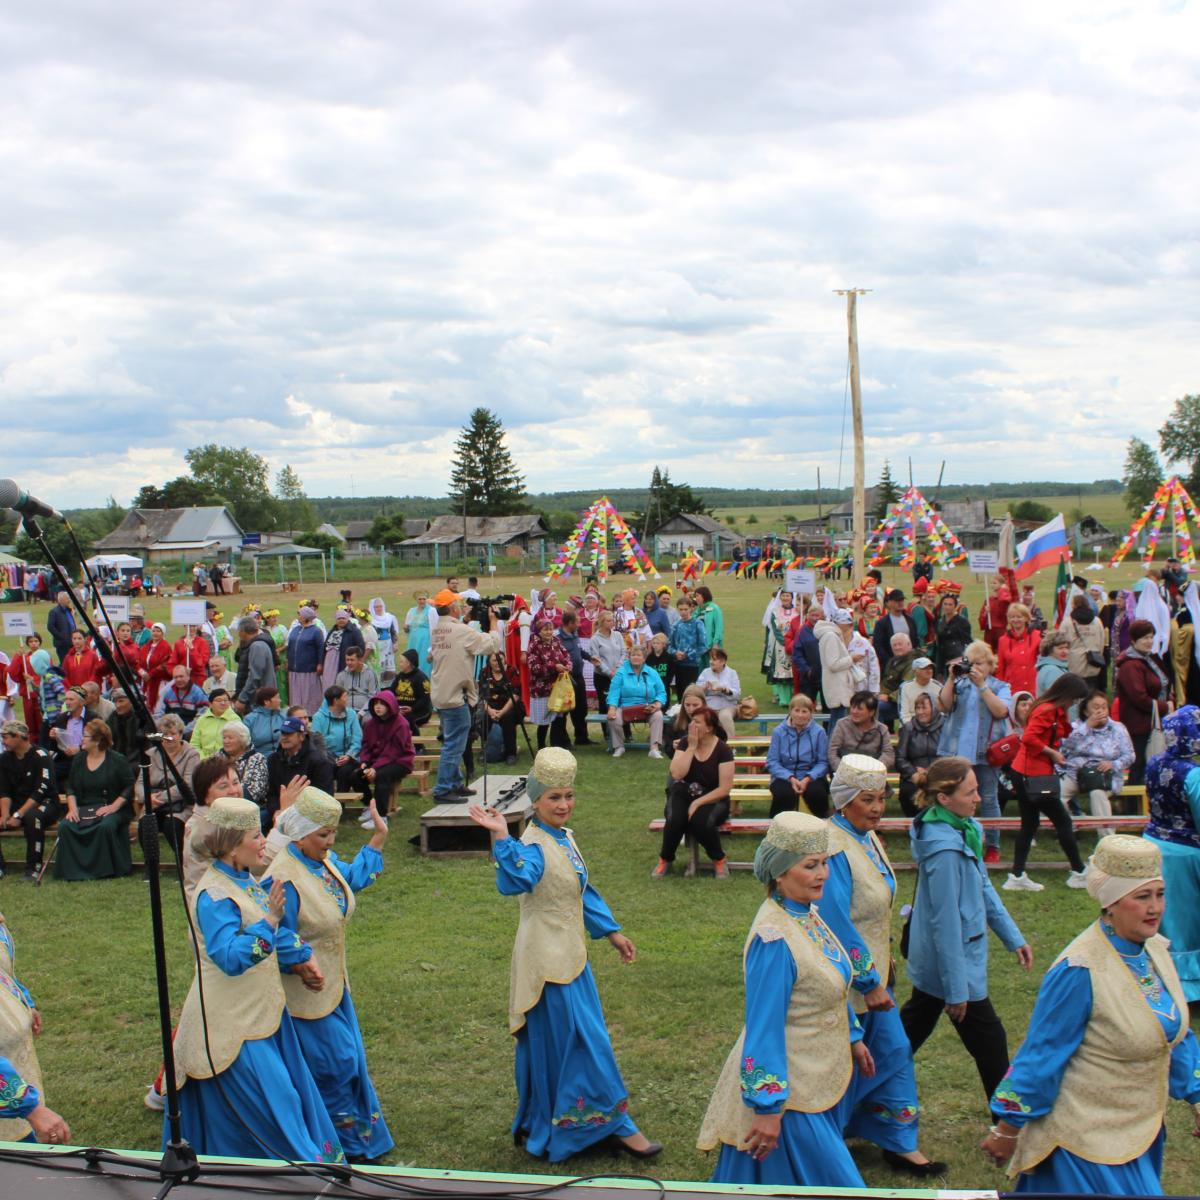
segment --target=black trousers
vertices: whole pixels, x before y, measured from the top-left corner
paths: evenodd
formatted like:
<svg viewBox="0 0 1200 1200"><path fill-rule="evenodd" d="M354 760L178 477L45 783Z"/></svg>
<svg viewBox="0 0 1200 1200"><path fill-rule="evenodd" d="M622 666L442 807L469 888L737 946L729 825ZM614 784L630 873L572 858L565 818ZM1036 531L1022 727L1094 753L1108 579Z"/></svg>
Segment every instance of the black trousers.
<svg viewBox="0 0 1200 1200"><path fill-rule="evenodd" d="M770 788L772 799L770 813L772 818L784 811L798 811L800 798L792 788L790 780L771 779ZM803 796L803 800L812 814L820 818L827 818L829 810L829 788L827 779L810 779Z"/></svg>
<svg viewBox="0 0 1200 1200"><path fill-rule="evenodd" d="M1143 734L1131 734L1131 739L1135 754L1135 761L1129 772L1128 781L1129 785L1142 785L1145 779L1146 751L1150 735L1150 730Z"/></svg>
<svg viewBox="0 0 1200 1200"><path fill-rule="evenodd" d="M363 791L365 798L369 798L370 789L365 778L361 776L361 767L357 760L351 757L346 762L335 767L335 787L338 792Z"/></svg>
<svg viewBox="0 0 1200 1200"><path fill-rule="evenodd" d="M703 848L711 861L721 861L725 856L720 839L719 828L729 817L729 803L727 799L704 805L692 817L688 817L688 809L693 798L685 781L676 781L669 786L664 811L665 823L660 854L665 861L673 862L679 845L686 834L690 834Z"/></svg>
<svg viewBox="0 0 1200 1200"><path fill-rule="evenodd" d="M986 997L978 1001L968 1001L963 1022L952 1024L962 1043L975 1061L986 1096L988 1100L1008 1069L1009 1059L1005 1029L990 1000ZM901 1008L900 1017L914 1054L931 1034L943 1012L945 1004L943 999L914 988L911 997Z"/></svg>
<svg viewBox="0 0 1200 1200"><path fill-rule="evenodd" d="M373 794L379 816L386 816L390 808L392 794L403 779L411 772L400 764L390 764L377 768L374 782L369 781L356 762L354 774L345 790L361 791L364 799L364 805L369 804ZM342 788L339 774L338 788Z"/></svg>
<svg viewBox="0 0 1200 1200"><path fill-rule="evenodd" d="M673 676L677 699L681 704L684 691L689 686L696 683L701 669L697 666L677 660L672 665Z"/></svg>
<svg viewBox="0 0 1200 1200"><path fill-rule="evenodd" d="M570 715L574 732L575 743L585 743L589 740L587 722L588 712L587 689L581 672L580 673L571 675L575 701L574 707Z"/></svg>
<svg viewBox="0 0 1200 1200"><path fill-rule="evenodd" d="M20 815L21 826L26 840L26 869L31 870L39 868L44 858L45 828L57 821L65 808L55 796L39 804L34 804ZM5 868L2 846L0 843L0 872Z"/></svg>
<svg viewBox="0 0 1200 1200"><path fill-rule="evenodd" d="M1030 794L1028 777L1015 771L1011 773L1021 821L1014 850L1013 875L1024 874L1030 848L1042 814L1046 815L1053 823L1059 843L1075 871L1082 872L1085 866L1080 855L1072 822L1062 801L1057 781L1054 792L1047 794Z"/></svg>
<svg viewBox="0 0 1200 1200"><path fill-rule="evenodd" d="M905 816L912 818L917 815L917 807L915 801L915 795L917 791L917 787L912 780L901 779L899 783L898 792L899 803Z"/></svg>

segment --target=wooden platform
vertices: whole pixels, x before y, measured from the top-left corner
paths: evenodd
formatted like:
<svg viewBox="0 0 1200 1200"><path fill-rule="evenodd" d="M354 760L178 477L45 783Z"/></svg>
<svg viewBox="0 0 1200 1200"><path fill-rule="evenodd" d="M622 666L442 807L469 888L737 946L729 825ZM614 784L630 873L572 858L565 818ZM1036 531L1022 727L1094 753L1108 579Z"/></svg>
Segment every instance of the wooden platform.
<svg viewBox="0 0 1200 1200"><path fill-rule="evenodd" d="M531 803L524 789L524 775L489 774L486 780L486 797L483 778L470 785L473 798L459 803L437 804L420 817L420 850L422 855L432 857L473 857L490 855L491 845L489 834L473 822L468 815L468 807L473 803L504 804L504 795L519 786L520 792L516 799L501 808L512 836L519 836L524 832L532 811ZM439 846L438 831L458 830L460 836L454 839L456 845L449 849Z"/></svg>

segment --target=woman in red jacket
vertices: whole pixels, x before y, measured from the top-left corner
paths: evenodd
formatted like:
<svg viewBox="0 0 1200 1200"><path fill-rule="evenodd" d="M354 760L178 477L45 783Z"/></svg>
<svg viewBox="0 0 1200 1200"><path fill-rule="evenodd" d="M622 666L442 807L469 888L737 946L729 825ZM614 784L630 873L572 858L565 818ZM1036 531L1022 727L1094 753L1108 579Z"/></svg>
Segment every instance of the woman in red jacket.
<svg viewBox="0 0 1200 1200"><path fill-rule="evenodd" d="M1080 677L1067 673L1059 677L1037 701L1029 714L1011 770L1021 821L1014 851L1013 870L1003 885L1004 890L1041 891L1044 886L1029 879L1025 872L1026 860L1042 814L1046 815L1054 826L1058 840L1072 867L1067 880L1067 887L1078 889L1086 887L1085 867L1079 852L1072 823L1061 798L1059 777L1054 766L1064 766L1066 761L1059 748L1063 739L1070 734L1072 726L1067 713L1074 704L1082 702L1090 693L1090 687Z"/></svg>
<svg viewBox="0 0 1200 1200"><path fill-rule="evenodd" d="M30 741L38 745L42 724L39 697L40 677L32 666L32 655L43 646L40 634L34 633L25 637L25 650L13 657L7 669L8 678L17 685L23 703L24 723L28 726Z"/></svg>
<svg viewBox="0 0 1200 1200"><path fill-rule="evenodd" d="M1024 604L1012 603L1008 607L1006 617L1007 629L998 639L996 678L1008 683L1012 692L1028 691L1036 695L1037 690L1036 673L1037 661L1040 650L1040 635L1030 628L1030 611Z"/></svg>
<svg viewBox="0 0 1200 1200"><path fill-rule="evenodd" d="M199 634L196 626L185 626L185 635L174 644L172 662L172 666L181 665L188 667L192 683L198 687L202 687L208 674L208 664L213 651L209 640Z"/></svg>
<svg viewBox="0 0 1200 1200"><path fill-rule="evenodd" d="M1168 676L1160 658L1152 652L1157 630L1150 621L1139 619L1129 625L1130 646L1118 659L1115 677L1115 693L1119 706L1119 715L1113 714L1128 729L1135 751L1135 762L1129 774L1128 783L1141 784L1144 778L1147 744L1152 728L1155 707L1162 718L1173 710Z"/></svg>
<svg viewBox="0 0 1200 1200"><path fill-rule="evenodd" d="M80 686L89 682L102 683L106 670L102 659L89 643L86 634L79 630L74 630L71 635L71 649L64 658L62 664L66 687Z"/></svg>
<svg viewBox="0 0 1200 1200"><path fill-rule="evenodd" d="M131 626L129 622L121 622L116 628L116 639L113 645L113 652L118 661L123 662L130 673L133 680L138 681L141 664L141 649L133 639ZM120 682L113 678L114 685Z"/></svg>
<svg viewBox="0 0 1200 1200"><path fill-rule="evenodd" d="M166 626L160 622L155 622L151 628L151 640L141 647L139 676L142 682L142 687L149 709L153 713L158 702L160 688L170 680L173 656L172 646L166 640Z"/></svg>

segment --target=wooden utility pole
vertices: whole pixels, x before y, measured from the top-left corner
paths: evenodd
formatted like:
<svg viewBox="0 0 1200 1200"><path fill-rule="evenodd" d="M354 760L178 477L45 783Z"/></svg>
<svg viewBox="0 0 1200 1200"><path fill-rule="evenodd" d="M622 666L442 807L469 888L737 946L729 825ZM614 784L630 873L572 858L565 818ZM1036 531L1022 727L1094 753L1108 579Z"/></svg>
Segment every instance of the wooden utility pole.
<svg viewBox="0 0 1200 1200"><path fill-rule="evenodd" d="M853 528L852 543L854 570L853 578L861 578L865 568L864 548L866 540L865 517L865 487L864 434L863 429L856 307L857 297L872 289L846 289L836 289L836 293L847 297L847 313L850 385L854 442L854 485L852 509Z"/></svg>

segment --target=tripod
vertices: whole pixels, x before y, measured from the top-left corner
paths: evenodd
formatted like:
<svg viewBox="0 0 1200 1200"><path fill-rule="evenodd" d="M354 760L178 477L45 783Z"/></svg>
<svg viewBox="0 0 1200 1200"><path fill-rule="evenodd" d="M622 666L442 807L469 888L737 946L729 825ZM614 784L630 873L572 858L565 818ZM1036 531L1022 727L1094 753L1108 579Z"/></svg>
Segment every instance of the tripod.
<svg viewBox="0 0 1200 1200"><path fill-rule="evenodd" d="M195 1152L182 1135L171 1032L171 1014L163 926L163 911L159 872L158 825L149 807L139 823L139 839L143 848L149 889L152 937L164 1068L168 1140L158 1171L164 1184L155 1197L159 1200L179 1183L194 1181L201 1173ZM151 797L149 748L156 747L165 776L173 777L180 795L190 801L191 793L162 744L153 719L137 682L124 660L115 655L106 639L101 636L33 515L25 515L22 522L25 533L39 546L109 671L125 691L136 713L140 730L139 764L145 797ZM105 624L113 628L102 598L69 522L63 521Z"/></svg>

